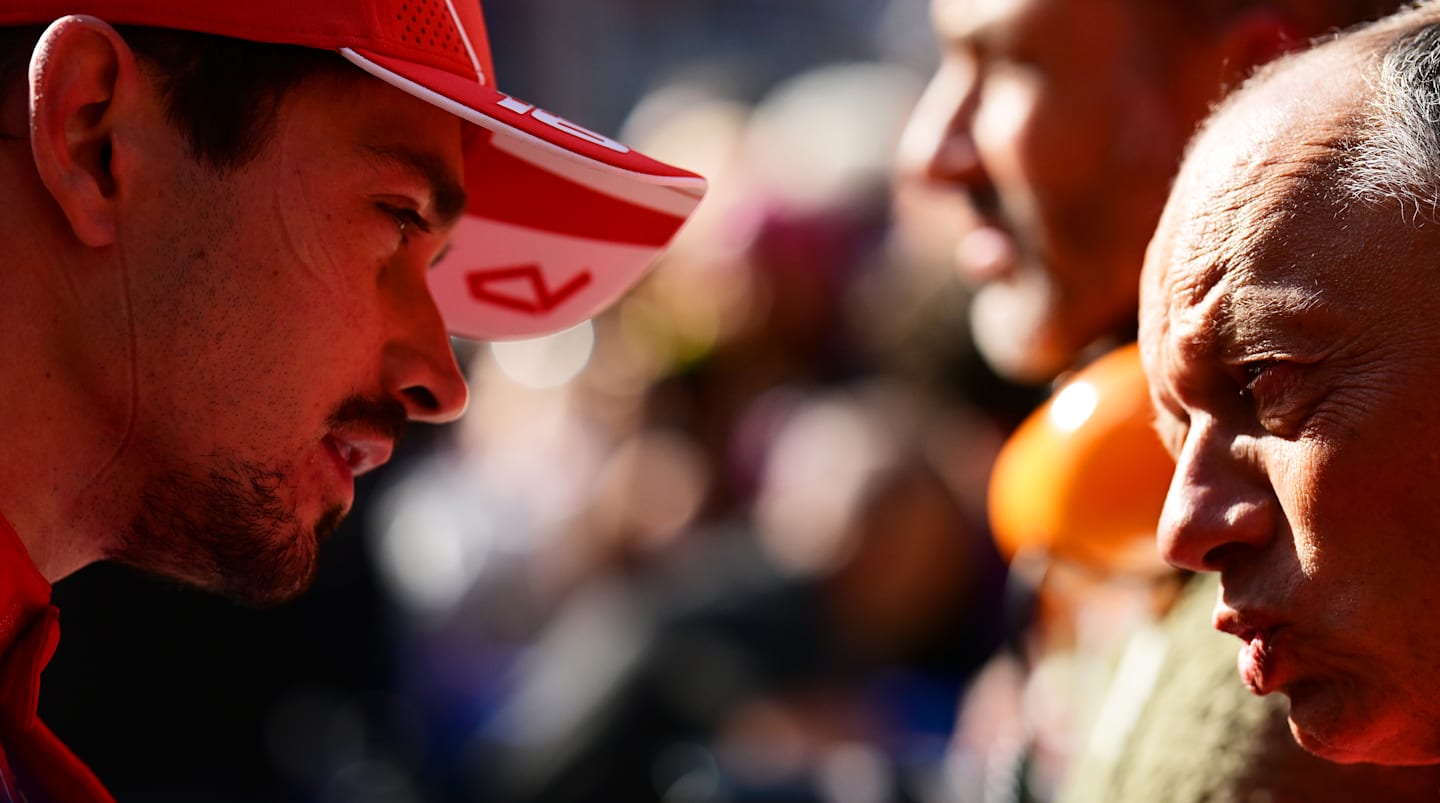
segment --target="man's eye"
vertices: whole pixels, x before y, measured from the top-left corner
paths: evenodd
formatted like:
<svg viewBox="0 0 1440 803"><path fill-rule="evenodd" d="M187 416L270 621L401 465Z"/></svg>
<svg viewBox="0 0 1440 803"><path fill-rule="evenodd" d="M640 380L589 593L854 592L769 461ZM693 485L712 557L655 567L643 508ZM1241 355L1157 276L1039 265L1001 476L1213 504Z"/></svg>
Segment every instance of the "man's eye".
<svg viewBox="0 0 1440 803"><path fill-rule="evenodd" d="M1243 375L1241 395L1261 404L1270 404L1282 402L1296 392L1303 376L1304 365L1292 361L1267 359L1244 364L1241 368Z"/></svg>
<svg viewBox="0 0 1440 803"><path fill-rule="evenodd" d="M1272 433L1286 437L1293 436L1301 420L1305 417L1301 367L1293 363L1273 360L1261 360L1242 366L1245 379L1240 395L1249 401L1259 422Z"/></svg>
<svg viewBox="0 0 1440 803"><path fill-rule="evenodd" d="M1241 385L1241 395L1250 398L1254 398L1258 389L1263 391L1267 374L1276 363L1269 360L1261 360L1253 362L1246 363L1240 367L1243 378Z"/></svg>
<svg viewBox="0 0 1440 803"><path fill-rule="evenodd" d="M416 210L388 204L378 204L379 208L394 220L401 235L402 242L407 241L411 233L417 231L425 233L430 232L430 227L423 217Z"/></svg>

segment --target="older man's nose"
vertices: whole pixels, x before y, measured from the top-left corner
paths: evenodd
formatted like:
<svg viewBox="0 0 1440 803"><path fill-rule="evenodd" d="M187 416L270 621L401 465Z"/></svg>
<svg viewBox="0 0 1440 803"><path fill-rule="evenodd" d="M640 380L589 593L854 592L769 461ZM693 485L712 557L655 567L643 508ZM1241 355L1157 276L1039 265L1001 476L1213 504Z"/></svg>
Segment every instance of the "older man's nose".
<svg viewBox="0 0 1440 803"><path fill-rule="evenodd" d="M1252 445L1243 437L1225 438L1203 428L1194 428L1187 439L1178 460L1162 513L1157 533L1161 553L1166 561L1177 567L1196 571L1221 571L1230 556L1241 550L1262 547L1274 536L1277 524L1277 505L1262 466L1249 455Z"/></svg>

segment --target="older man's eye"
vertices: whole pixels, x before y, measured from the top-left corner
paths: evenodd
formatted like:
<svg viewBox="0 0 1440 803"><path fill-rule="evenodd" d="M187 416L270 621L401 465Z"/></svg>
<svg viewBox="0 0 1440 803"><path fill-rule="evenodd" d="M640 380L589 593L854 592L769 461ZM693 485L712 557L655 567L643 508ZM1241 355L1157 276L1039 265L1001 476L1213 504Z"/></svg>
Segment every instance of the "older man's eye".
<svg viewBox="0 0 1440 803"><path fill-rule="evenodd" d="M1261 360L1243 364L1240 368L1242 377L1240 393L1243 397L1254 398L1259 385L1259 390L1264 391L1263 383L1268 373L1277 363L1267 360Z"/></svg>
<svg viewBox="0 0 1440 803"><path fill-rule="evenodd" d="M1242 365L1245 380L1240 395L1250 401L1257 419L1264 428L1275 434L1289 438L1300 423L1302 403L1298 396L1298 384L1300 376L1300 366L1282 361L1264 360Z"/></svg>

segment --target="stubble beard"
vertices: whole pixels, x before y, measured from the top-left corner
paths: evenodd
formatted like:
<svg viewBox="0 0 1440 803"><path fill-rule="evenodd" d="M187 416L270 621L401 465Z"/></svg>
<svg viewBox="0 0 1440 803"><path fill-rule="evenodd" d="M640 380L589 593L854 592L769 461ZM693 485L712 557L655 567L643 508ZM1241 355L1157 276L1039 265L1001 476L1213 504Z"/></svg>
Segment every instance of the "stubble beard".
<svg viewBox="0 0 1440 803"><path fill-rule="evenodd" d="M233 457L218 457L201 464L192 464L151 479L142 490L139 511L108 557L138 570L207 590L254 607L271 607L289 601L310 587L316 574L320 544L337 530L347 511L341 503L325 507L313 523L301 522L293 505L285 501L281 491L289 485L295 467L285 463L266 465ZM408 418L405 406L393 398L356 396L342 400L328 420L329 430L353 427L399 442Z"/></svg>
<svg viewBox="0 0 1440 803"><path fill-rule="evenodd" d="M125 532L110 558L141 571L203 589L252 607L272 607L295 598L312 584L316 573L320 542L335 532L346 512L339 504L325 509L312 526L300 522L294 509L279 494L292 470L288 466L266 467L230 458L206 467L194 466L152 479L142 493L140 511Z"/></svg>

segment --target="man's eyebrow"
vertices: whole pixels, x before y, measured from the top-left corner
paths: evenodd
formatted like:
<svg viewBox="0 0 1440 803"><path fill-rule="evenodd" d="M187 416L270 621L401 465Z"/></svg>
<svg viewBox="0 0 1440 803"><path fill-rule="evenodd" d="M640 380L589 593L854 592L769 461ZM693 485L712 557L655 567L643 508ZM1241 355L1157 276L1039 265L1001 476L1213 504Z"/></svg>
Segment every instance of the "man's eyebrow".
<svg viewBox="0 0 1440 803"><path fill-rule="evenodd" d="M1219 322L1226 345L1233 350L1237 344L1246 344L1253 348L1278 348L1284 342L1293 340L1293 334L1288 336L1284 322L1323 308L1325 303L1324 295L1319 289L1290 286L1262 286L1245 286L1231 293L1226 300L1223 320Z"/></svg>
<svg viewBox="0 0 1440 803"><path fill-rule="evenodd" d="M466 191L443 160L433 154L402 146L380 146L372 145L367 147L372 154L398 165L421 178L428 185L437 218L436 223L442 227L451 225L461 217L467 205Z"/></svg>
<svg viewBox="0 0 1440 803"><path fill-rule="evenodd" d="M1243 316L1247 319L1266 319L1289 313L1310 311L1324 304L1324 294L1319 288L1311 287L1264 285L1249 285L1231 293L1228 299L1228 306L1232 316Z"/></svg>

